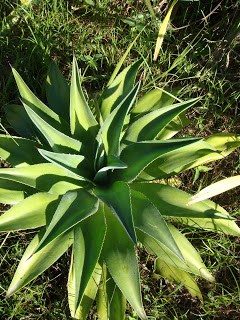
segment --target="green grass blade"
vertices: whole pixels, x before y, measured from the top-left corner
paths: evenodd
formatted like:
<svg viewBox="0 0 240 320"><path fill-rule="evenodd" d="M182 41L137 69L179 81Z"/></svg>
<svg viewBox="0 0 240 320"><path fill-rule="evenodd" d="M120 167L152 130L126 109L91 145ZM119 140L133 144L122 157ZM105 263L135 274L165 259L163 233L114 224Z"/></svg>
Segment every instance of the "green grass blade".
<svg viewBox="0 0 240 320"><path fill-rule="evenodd" d="M164 19L160 28L157 40L154 55L153 60L156 61L159 54L159 52L161 48L162 44L167 28L167 26L169 22L173 8L176 3L179 0L174 0L171 5L169 9L165 18Z"/></svg>

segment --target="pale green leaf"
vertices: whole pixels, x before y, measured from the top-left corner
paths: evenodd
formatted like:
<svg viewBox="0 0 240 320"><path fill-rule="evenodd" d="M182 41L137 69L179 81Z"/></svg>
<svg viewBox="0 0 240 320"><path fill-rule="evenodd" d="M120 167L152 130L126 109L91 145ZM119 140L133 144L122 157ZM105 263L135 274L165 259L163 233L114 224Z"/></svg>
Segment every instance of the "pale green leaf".
<svg viewBox="0 0 240 320"><path fill-rule="evenodd" d="M75 293L76 295L75 288L75 269L73 261L73 259L70 268L69 276L68 281L68 299L71 315L73 319L81 320L85 320L87 317L97 293L98 287L101 277L101 271L102 273L101 266L97 264L84 292L83 298L81 303L77 310L75 310Z"/></svg>
<svg viewBox="0 0 240 320"><path fill-rule="evenodd" d="M48 268L66 252L73 242L73 234L72 230L69 231L63 234L33 256L33 252L40 242L45 230L43 229L36 235L27 248L19 264L15 274L9 288L7 292L8 297L31 281Z"/></svg>
<svg viewBox="0 0 240 320"><path fill-rule="evenodd" d="M198 218L211 220L224 219L231 221L232 218L228 215L219 211L219 207L213 208L206 204L205 202L197 203L191 206L187 206L191 195L183 191L170 186L157 183L131 183L131 189L138 191L144 194L156 207L162 215L172 217L181 217Z"/></svg>
<svg viewBox="0 0 240 320"><path fill-rule="evenodd" d="M174 239L165 221L157 209L142 193L132 190L131 192L131 196L133 215L135 227L146 233L158 241L167 248L180 259L185 262L181 252Z"/></svg>
<svg viewBox="0 0 240 320"><path fill-rule="evenodd" d="M3 179L1 177L0 182L0 201L1 203L10 204L14 204L18 203L23 200L28 196L31 195L37 191L30 187L14 181Z"/></svg>
<svg viewBox="0 0 240 320"><path fill-rule="evenodd" d="M63 169L53 164L47 163L43 164L32 165L27 167L11 168L0 168L0 178L15 181L37 189L39 190L48 192L54 194L65 194L67 191L77 189L86 186L86 182L76 179L76 176L70 175Z"/></svg>
<svg viewBox="0 0 240 320"><path fill-rule="evenodd" d="M13 67L12 71L16 82L23 101L26 105L27 105L38 115L45 121L58 130L64 130L65 133L69 132L69 127L66 121L62 120L58 115L37 98L25 83L21 77L15 69Z"/></svg>
<svg viewBox="0 0 240 320"><path fill-rule="evenodd" d="M105 213L107 225L107 230L106 237L104 242L103 251L103 258L112 277L115 282L121 291L135 310L141 319L146 320L147 318L144 311L142 303L140 287L139 276L138 264L135 251L133 244L117 219L110 210L106 206Z"/></svg>
<svg viewBox="0 0 240 320"><path fill-rule="evenodd" d="M208 199L219 194L227 191L240 185L240 175L237 176L231 177L230 177L217 182L203 189L199 192L193 196L192 195L191 199L187 205L191 205L194 203L204 200Z"/></svg>
<svg viewBox="0 0 240 320"><path fill-rule="evenodd" d="M37 149L42 156L44 158L48 161L54 164L63 168L71 174L75 175L79 178L90 182L92 177L91 166L89 162L88 159L81 155L75 154L56 153L41 149Z"/></svg>
<svg viewBox="0 0 240 320"><path fill-rule="evenodd" d="M0 216L0 231L14 231L24 229L30 229L40 227L49 224L56 209L60 200L59 196L46 193L37 193L31 196L30 196L14 206Z"/></svg>
<svg viewBox="0 0 240 320"><path fill-rule="evenodd" d="M155 139L162 130L177 116L182 112L195 104L199 99L199 98L171 105L152 111L144 116L135 121L127 130L123 138L123 143L127 145L132 142L150 140Z"/></svg>
<svg viewBox="0 0 240 320"><path fill-rule="evenodd" d="M126 303L126 299L119 289L116 284L107 270L105 263L103 266L102 279L101 277L102 282L100 284L96 300L97 304L97 308L98 318L102 320L124 320L125 316Z"/></svg>
<svg viewBox="0 0 240 320"><path fill-rule="evenodd" d="M63 196L44 235L41 240L39 244L35 249L34 253L39 251L46 246L55 239L68 230L84 219L95 213L98 209L98 199L83 189L75 191L70 191Z"/></svg>
<svg viewBox="0 0 240 320"><path fill-rule="evenodd" d="M45 121L36 113L24 103L24 107L32 121L40 131L46 139L53 150L53 151L58 152L64 152L69 153L78 151L79 153L83 152L83 146L81 142L72 138L57 130L48 123Z"/></svg>
<svg viewBox="0 0 240 320"><path fill-rule="evenodd" d="M197 296L198 298L202 300L202 295L200 290L196 282L192 276L187 272L176 267L158 258L155 262L155 268L159 271L161 275L171 281L173 281L177 283L182 283L188 290L193 297Z"/></svg>

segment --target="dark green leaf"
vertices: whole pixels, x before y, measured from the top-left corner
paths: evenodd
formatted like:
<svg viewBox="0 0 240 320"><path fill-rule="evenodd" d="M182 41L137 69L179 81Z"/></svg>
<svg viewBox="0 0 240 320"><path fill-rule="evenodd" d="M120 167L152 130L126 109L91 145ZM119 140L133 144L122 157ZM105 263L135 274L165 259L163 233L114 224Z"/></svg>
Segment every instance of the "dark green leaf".
<svg viewBox="0 0 240 320"><path fill-rule="evenodd" d="M130 198L130 192L129 188L127 184L123 182L118 181L107 187L97 186L93 191L95 195L99 198L109 207L120 222L128 235L133 242L133 243L137 245L136 235L135 233L132 216L132 212Z"/></svg>

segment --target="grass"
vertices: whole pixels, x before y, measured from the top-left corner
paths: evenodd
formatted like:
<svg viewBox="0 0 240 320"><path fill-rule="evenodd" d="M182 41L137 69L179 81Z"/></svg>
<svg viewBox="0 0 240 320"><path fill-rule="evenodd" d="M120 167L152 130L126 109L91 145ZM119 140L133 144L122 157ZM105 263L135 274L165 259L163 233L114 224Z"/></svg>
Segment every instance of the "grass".
<svg viewBox="0 0 240 320"><path fill-rule="evenodd" d="M202 99L188 115L192 122L184 134L207 136L214 132L231 131L239 133L239 76L240 48L239 25L239 2L235 0L221 2L217 0L194 2L180 2L175 8L171 25L164 40L159 59L154 63L152 59L160 21L165 15L167 10L166 2L151 1L157 19L152 18L144 1L111 1L107 0L91 1L47 1L36 0L31 7L22 7L13 0L0 3L0 67L1 73L0 104L18 103L18 94L11 72L9 62L18 70L34 92L45 101L45 92L44 83L50 59L55 59L66 77L70 76L73 49L82 70L84 85L92 98L96 97L97 93L107 82L115 66L132 40L144 28L126 61L126 65L142 57L146 58L142 71L143 81L142 90L146 91L155 86L159 86L174 92L178 91L178 97L184 99L201 95ZM203 302L192 298L182 286L168 283L154 272L154 257L147 254L143 248L139 248L139 260L142 279L142 293L148 319L215 319L238 320L240 311L240 280L239 239L184 227L183 231L198 249L206 264L210 268L216 279L216 283L209 283L204 280L198 280L204 298ZM64 255L56 264L13 297L6 299L5 293L24 250L32 236L31 232L20 232L12 234L0 233L0 319L70 319L67 303L66 288L69 252ZM213 170L199 173L199 178L193 183L195 170L183 173L180 177L183 189L192 193L216 180L239 173L240 162L238 150L228 158L210 165ZM227 194L219 195L216 201L237 218L239 218L239 187ZM138 319L129 306L126 320ZM3 125L7 130L11 130L5 122L3 109L1 108L0 115ZM96 319L94 309L89 319Z"/></svg>

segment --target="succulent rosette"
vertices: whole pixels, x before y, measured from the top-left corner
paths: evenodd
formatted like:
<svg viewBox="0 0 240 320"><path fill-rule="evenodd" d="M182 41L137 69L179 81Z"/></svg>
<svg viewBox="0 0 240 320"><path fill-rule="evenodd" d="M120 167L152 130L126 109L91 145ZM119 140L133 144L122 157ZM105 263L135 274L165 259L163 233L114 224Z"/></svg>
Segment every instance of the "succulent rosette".
<svg viewBox="0 0 240 320"><path fill-rule="evenodd" d="M240 229L225 210L208 199L188 206L191 195L174 187L161 183L162 179L175 176L183 171L217 159L222 159L240 145L239 139L232 134L225 133L217 134L205 139L193 137L173 138L188 122L184 115L186 110L194 105L199 99L183 101L156 87L137 99L141 81L134 82L142 61L137 61L118 74L114 73L105 89L96 101L87 99L80 85L82 81L75 56L73 62L71 84L67 83L55 63L51 64L46 84L48 106L39 100L28 87L14 68L13 72L21 97L22 105L9 105L5 108L7 120L18 135L0 134L0 156L13 166L0 169L0 202L11 205L10 209L0 216L0 232L37 229L37 233L27 248L17 269L6 295L12 295L49 267L71 247L72 251L68 285L69 304L72 317L85 320L96 298L99 319L123 319L127 300L141 319L146 319L142 301L136 246L140 243L157 257L155 265L166 277L182 282L192 294L201 298L201 293L194 279L194 275L213 280L212 276L207 269L198 253L184 235L174 226L173 221L208 230L234 235L240 235Z"/></svg>

